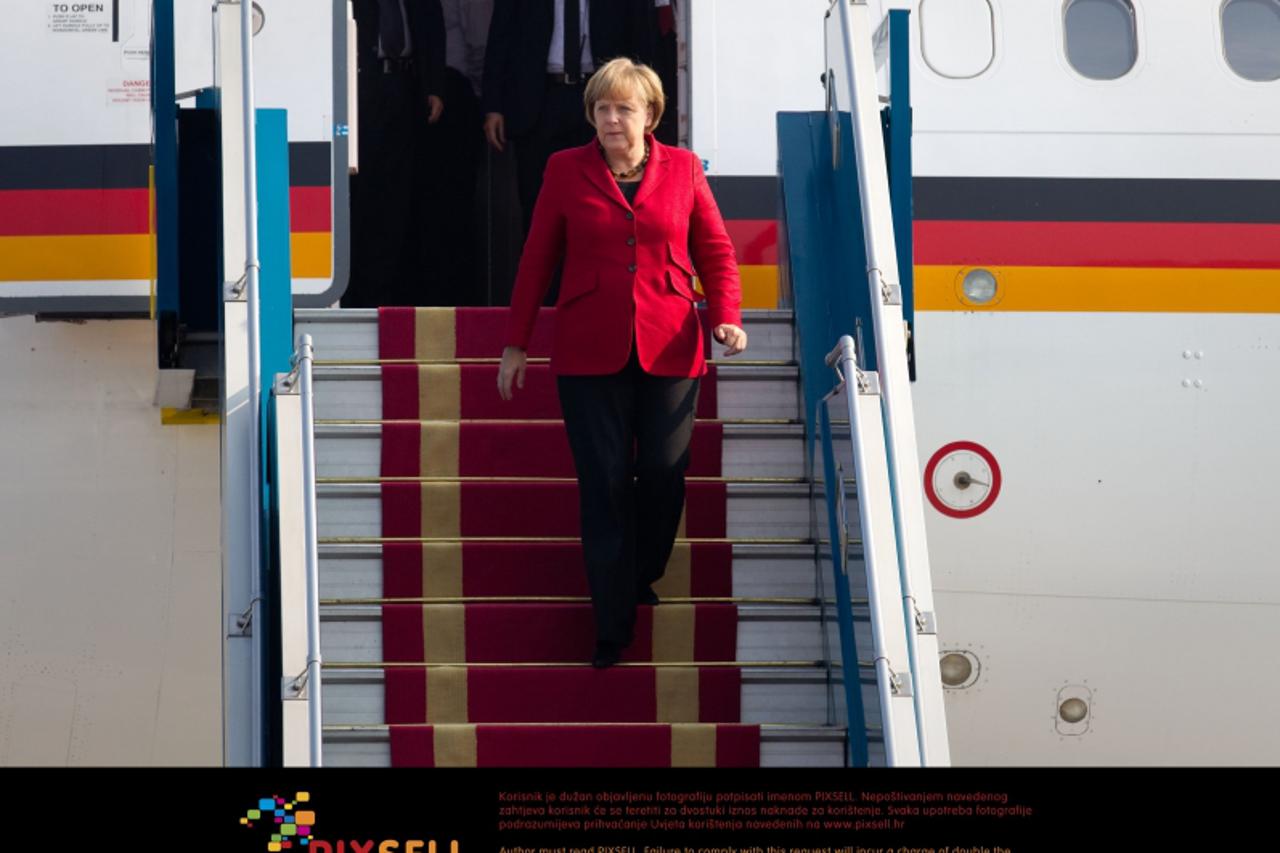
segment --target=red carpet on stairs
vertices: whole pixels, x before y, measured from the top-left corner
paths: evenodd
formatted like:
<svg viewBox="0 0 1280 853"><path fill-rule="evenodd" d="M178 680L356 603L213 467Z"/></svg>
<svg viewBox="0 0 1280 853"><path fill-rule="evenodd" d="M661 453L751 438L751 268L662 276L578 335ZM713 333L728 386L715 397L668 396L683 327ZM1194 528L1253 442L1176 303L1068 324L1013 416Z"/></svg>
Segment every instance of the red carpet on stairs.
<svg viewBox="0 0 1280 853"><path fill-rule="evenodd" d="M497 392L498 364L387 364L382 366L383 418L387 420L529 419L562 419L555 379L548 364L529 364L526 369L525 388L516 390L513 400L503 401ZM717 418L716 367L709 364L707 374L702 377L696 409L696 418Z"/></svg>
<svg viewBox="0 0 1280 853"><path fill-rule="evenodd" d="M595 642L590 601L546 601L537 597L587 597L580 542L578 492L553 376L546 364L531 364L514 401L504 402L496 394L496 363L448 363L454 360L499 357L506 309L391 309L379 311L379 352L382 364L382 532L383 544L384 599L482 599L459 602L389 603L381 607L386 710L394 766L759 766L759 726L741 724L741 670L728 664L736 659L738 610L733 603L674 602L670 599L732 596L732 546L727 542L685 541L726 538L726 488L723 482L688 482L681 531L665 576L655 587L664 603L638 608L635 641L623 654L623 662L660 664L595 670L586 665ZM688 476L715 478L722 474L723 426L703 421L695 425ZM549 356L554 310L542 309L530 347L531 358ZM712 367L703 378L697 416L714 420L717 412L716 377ZM529 601L483 601L492 596L530 596Z"/></svg>
<svg viewBox="0 0 1280 853"><path fill-rule="evenodd" d="M615 667L599 671L582 667L509 667L425 666L421 667L388 667L386 682L386 722L394 724L425 723L582 722L736 722L740 720L740 669L733 667Z"/></svg>
<svg viewBox="0 0 1280 853"><path fill-rule="evenodd" d="M521 725L453 724L391 727L391 750L396 766L549 767L671 767L688 766L759 767L759 725L732 724L595 724Z"/></svg>
<svg viewBox="0 0 1280 853"><path fill-rule="evenodd" d="M575 469L565 428L561 419L515 423L496 421L406 421L385 423L382 429L381 475L387 477L575 477ZM686 474L695 477L716 477L721 475L723 425L715 422L695 422L690 448L690 466Z"/></svg>
<svg viewBox="0 0 1280 853"><path fill-rule="evenodd" d="M518 596L589 596L580 542L470 542L392 542L383 544L383 597L391 598ZM654 589L660 595L674 598L732 596L732 545L726 542L677 542L665 574Z"/></svg>
<svg viewBox="0 0 1280 853"><path fill-rule="evenodd" d="M465 308L391 308L379 308L379 358L383 360L410 360L421 361L501 357L507 318L507 309ZM549 358L551 353L554 308L541 308L527 352L530 358ZM704 318L702 326L706 333L707 352L712 352L710 328Z"/></svg>
<svg viewBox="0 0 1280 853"><path fill-rule="evenodd" d="M580 535L580 513L577 481L524 481L502 482L482 481L444 482L393 481L382 483L382 536L386 538L441 537L563 537ZM726 485L722 482L687 482L684 516L678 538L722 538L726 536Z"/></svg>
<svg viewBox="0 0 1280 853"><path fill-rule="evenodd" d="M585 662L594 645L594 622L590 603L532 602L495 603L382 604L383 659L388 662L425 663L506 662ZM633 643L624 651L622 661L700 661L723 662L736 660L737 606L729 603L640 605L638 608Z"/></svg>

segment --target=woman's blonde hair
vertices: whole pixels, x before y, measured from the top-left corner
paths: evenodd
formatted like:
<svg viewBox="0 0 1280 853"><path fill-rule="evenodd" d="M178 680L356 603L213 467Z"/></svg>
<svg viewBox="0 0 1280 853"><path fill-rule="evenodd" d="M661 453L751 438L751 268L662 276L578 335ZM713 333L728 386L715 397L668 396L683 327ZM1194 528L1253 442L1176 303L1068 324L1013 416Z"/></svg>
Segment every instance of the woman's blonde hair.
<svg viewBox="0 0 1280 853"><path fill-rule="evenodd" d="M623 57L611 60L595 72L586 85L584 98L587 120L594 127L594 107L599 100L606 97L628 97L634 94L653 109L653 119L646 124L645 133L652 133L662 118L665 107L665 97L659 76L648 66Z"/></svg>

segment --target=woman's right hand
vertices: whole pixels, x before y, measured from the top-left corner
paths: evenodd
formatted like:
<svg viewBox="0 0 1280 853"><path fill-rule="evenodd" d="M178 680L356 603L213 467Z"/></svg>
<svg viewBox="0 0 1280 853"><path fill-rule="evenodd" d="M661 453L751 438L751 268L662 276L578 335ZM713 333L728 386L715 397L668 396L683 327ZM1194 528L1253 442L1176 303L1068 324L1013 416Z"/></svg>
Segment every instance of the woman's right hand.
<svg viewBox="0 0 1280 853"><path fill-rule="evenodd" d="M484 133L491 146L499 151L504 151L506 140L504 114L495 112L486 114L484 125Z"/></svg>
<svg viewBox="0 0 1280 853"><path fill-rule="evenodd" d="M517 347L509 346L504 349L498 376L498 391L503 400L509 401L513 399L513 381L516 386L523 390L527 358L526 350Z"/></svg>

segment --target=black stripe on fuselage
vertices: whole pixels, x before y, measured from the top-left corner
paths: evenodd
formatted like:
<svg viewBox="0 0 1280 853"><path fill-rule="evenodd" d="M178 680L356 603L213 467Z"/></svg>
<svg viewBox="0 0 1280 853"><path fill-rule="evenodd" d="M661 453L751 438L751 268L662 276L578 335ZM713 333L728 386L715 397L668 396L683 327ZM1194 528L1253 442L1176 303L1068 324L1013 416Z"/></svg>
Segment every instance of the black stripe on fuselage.
<svg viewBox="0 0 1280 853"><path fill-rule="evenodd" d="M960 177L915 177L914 182L914 218L920 220L1192 222L1280 223L1280 181L1255 180Z"/></svg>
<svg viewBox="0 0 1280 853"><path fill-rule="evenodd" d="M290 186L329 186L331 182L331 159L330 144L326 142L290 142L289 150Z"/></svg>
<svg viewBox="0 0 1280 853"><path fill-rule="evenodd" d="M147 188L151 158L149 145L126 145L42 146L0 146L0 190L119 189ZM326 142L294 142L289 144L290 183L294 186L330 186L330 145Z"/></svg>
<svg viewBox="0 0 1280 853"><path fill-rule="evenodd" d="M723 219L770 220L777 218L779 206L777 180L775 176L707 176Z"/></svg>
<svg viewBox="0 0 1280 853"><path fill-rule="evenodd" d="M150 158L149 145L126 145L42 146L0 146L0 190L71 189L134 189L147 187Z"/></svg>

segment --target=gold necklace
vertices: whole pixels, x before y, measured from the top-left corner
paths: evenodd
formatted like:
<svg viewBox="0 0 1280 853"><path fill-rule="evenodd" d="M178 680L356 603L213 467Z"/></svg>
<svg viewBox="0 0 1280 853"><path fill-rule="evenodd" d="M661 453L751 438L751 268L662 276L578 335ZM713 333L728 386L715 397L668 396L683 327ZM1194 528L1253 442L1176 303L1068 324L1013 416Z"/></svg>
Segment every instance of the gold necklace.
<svg viewBox="0 0 1280 853"><path fill-rule="evenodd" d="M625 180L633 177L641 172L646 165L650 155L650 147L646 140L644 154L639 164L631 169L620 172L614 170L609 166L611 173L615 178ZM597 140L597 146L608 165L607 157L603 146Z"/></svg>

